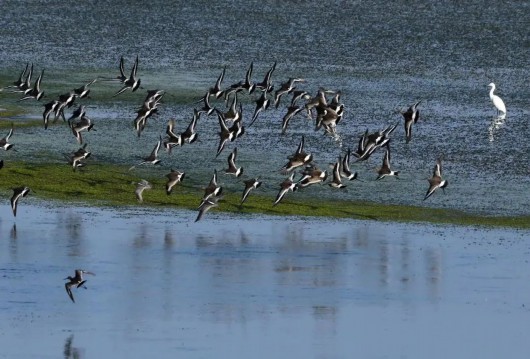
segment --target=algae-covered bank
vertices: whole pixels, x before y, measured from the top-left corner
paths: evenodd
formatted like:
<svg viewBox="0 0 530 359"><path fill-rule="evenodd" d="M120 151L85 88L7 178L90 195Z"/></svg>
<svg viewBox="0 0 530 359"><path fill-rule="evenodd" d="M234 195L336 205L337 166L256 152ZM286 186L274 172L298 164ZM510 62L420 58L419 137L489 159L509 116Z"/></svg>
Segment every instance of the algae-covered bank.
<svg viewBox="0 0 530 359"><path fill-rule="evenodd" d="M151 183L153 188L145 192L143 204L139 204L135 195L136 184L139 180L138 174L134 174L125 167L116 165L92 164L88 169L75 171L67 164L41 164L11 163L1 172L3 195L7 207L7 198L10 194L9 189L23 184L31 188L34 194L20 202L32 201L31 196L41 200L64 201L66 206L84 203L90 206L121 207L142 206L150 210L174 208L196 209L200 202L204 189L197 179L189 178L177 185L171 195L166 194L165 184L167 180L164 176L154 177L147 171L143 177ZM370 202L338 199L333 201L321 198L314 198L306 192L301 194L295 193L290 194L278 206L273 206L274 198L272 191L254 191L244 204L240 204L243 187L240 182L228 186L217 208L213 210L241 215L244 220L245 215L258 213L282 216L304 216L363 219L381 221L440 223L462 225L477 225L491 227L530 228L530 216L493 216L468 214L458 210L401 205L381 204Z"/></svg>

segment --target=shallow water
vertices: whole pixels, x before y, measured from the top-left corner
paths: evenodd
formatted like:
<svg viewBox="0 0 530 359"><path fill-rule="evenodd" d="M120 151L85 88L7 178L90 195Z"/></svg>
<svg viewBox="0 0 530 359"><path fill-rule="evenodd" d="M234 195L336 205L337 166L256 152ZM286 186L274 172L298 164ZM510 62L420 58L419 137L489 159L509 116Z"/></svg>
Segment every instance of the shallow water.
<svg viewBox="0 0 530 359"><path fill-rule="evenodd" d="M98 131L84 135L96 161L133 165L140 156L147 156L171 117L177 118L179 130L187 125L195 105L190 98L199 97L214 83L223 66L227 67L224 85L241 80L249 63L254 62L253 80L259 81L274 61L279 62L272 81L277 85L291 76L304 77L308 82L301 87L313 94L320 87L341 90L346 109L345 118L338 128L342 141L338 142L313 130L313 125L301 117L293 121L286 137L279 137L283 109L264 112L246 135L232 144L215 160L218 126L215 118L200 119L198 127L200 142L175 150L172 156L162 155L162 166L150 172L162 176L172 167L185 171L189 180L196 184L207 184L213 168L225 169L227 152L238 145L240 162L249 176L260 176L269 185L261 189L274 195L283 176L277 171L295 149L302 134L306 136L306 149L313 153L317 165L325 168L349 147L356 148L359 135L366 129L374 131L396 122L400 123L392 137L392 166L401 172L401 182L391 178L376 182L374 169L380 165L383 152L377 152L369 161L354 166L365 183L350 183L347 192L314 187L297 195L460 209L471 212L499 215L528 215L528 197L522 195L530 190L528 153L530 88L526 85L529 74L527 19L530 13L529 4L513 1L488 4L487 11L481 2L452 3L444 1L435 4L399 1L373 3L353 2L332 2L324 6L319 2L201 2L168 4L161 1L142 2L118 1L105 3L90 1L72 6L66 3L33 1L3 1L0 17L0 76L8 83L15 80L27 61L35 63L35 72L46 69L43 85L49 100L97 76L116 76L119 57L124 55L127 70L138 53L140 59L139 74L146 89L158 88L168 90L159 116L151 121L141 138L137 139L131 123L145 93L126 93L109 102L108 97L120 87L116 84L99 82L93 85L93 99L86 101L88 114ZM1 154L3 159L64 162L63 154L77 150L77 144L67 127L61 124L50 129L17 129L13 139L20 152ZM446 195L436 194L426 202L422 201L435 160L444 153L444 175L450 184ZM406 146L399 110L417 101L423 101L420 107L424 119L415 125L412 142ZM497 121L486 87L492 80L509 109L504 121ZM0 106L17 105L30 112L26 118L41 118L42 104L31 101L15 104L18 96L2 92ZM245 116L247 120L254 108L251 98L243 97ZM242 184L226 179L224 189L239 192Z"/></svg>
<svg viewBox="0 0 530 359"><path fill-rule="evenodd" d="M258 216L236 217L212 213L206 222L191 223L196 213L188 211L147 211L132 208L116 210L79 207L35 206L24 202L15 222L8 206L0 206L0 293L0 358L25 357L54 358L61 356L140 358L155 354L161 358L249 357L258 358L284 357L347 358L353 355L368 358L526 357L530 350L527 338L530 300L529 232L458 227L380 223L375 221L294 219ZM75 267L93 271L95 276L86 276L88 290L74 289L75 305L66 296L63 278L72 274Z"/></svg>

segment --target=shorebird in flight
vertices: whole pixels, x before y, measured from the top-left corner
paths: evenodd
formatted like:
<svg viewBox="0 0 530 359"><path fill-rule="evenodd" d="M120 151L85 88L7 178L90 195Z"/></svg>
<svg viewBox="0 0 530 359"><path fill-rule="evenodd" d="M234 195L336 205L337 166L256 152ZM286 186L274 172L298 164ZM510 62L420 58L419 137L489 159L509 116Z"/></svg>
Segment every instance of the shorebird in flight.
<svg viewBox="0 0 530 359"><path fill-rule="evenodd" d="M404 125L406 137L406 143L409 143L412 137L412 125L416 123L420 118L420 112L417 108L421 101L419 101L407 108L407 111L401 113L404 119Z"/></svg>
<svg viewBox="0 0 530 359"><path fill-rule="evenodd" d="M140 165L150 163L154 165L155 165L161 162L161 161L158 157L158 153L160 149L162 141L162 140L161 136L159 140L153 149L150 155L144 158L142 162L129 168L129 171Z"/></svg>
<svg viewBox="0 0 530 359"><path fill-rule="evenodd" d="M135 92L139 88L141 83L141 79L137 78L137 72L139 59L137 55L129 77L125 77L123 65L123 57L121 58L120 63L120 76L117 78L123 83L123 87L117 92L113 96L113 97L117 96L122 93L128 89L131 89L132 92Z"/></svg>
<svg viewBox="0 0 530 359"><path fill-rule="evenodd" d="M342 160L340 156L339 157L335 164L334 163L333 172L333 178L331 183L329 183L329 186L333 188L341 189L347 187L342 182L341 176L341 172Z"/></svg>
<svg viewBox="0 0 530 359"><path fill-rule="evenodd" d="M208 94L217 98L221 97L223 95L223 91L221 87L223 79L224 79L226 69L226 65L223 69L216 82L215 85L208 90Z"/></svg>
<svg viewBox="0 0 530 359"><path fill-rule="evenodd" d="M146 190L150 189L153 187L152 186L147 180L143 179L139 182L138 182L135 190L135 194L138 201L138 202L142 203L143 201L143 191Z"/></svg>
<svg viewBox="0 0 530 359"><path fill-rule="evenodd" d="M73 92L77 98L81 99L86 98L90 98L90 96L89 95L91 91L89 87L90 86L95 82L97 81L97 79L93 79L93 80L80 87L73 90Z"/></svg>
<svg viewBox="0 0 530 359"><path fill-rule="evenodd" d="M350 158L351 152L349 148L348 147L348 151L342 160L340 171L341 169L341 176L349 180L353 180L357 179L358 175L358 173L356 172L352 172L350 168Z"/></svg>
<svg viewBox="0 0 530 359"><path fill-rule="evenodd" d="M219 205L218 204L219 198L215 197L210 197L202 202L199 207L198 210L199 211L195 221L196 222L202 219L202 218L206 212L215 207Z"/></svg>
<svg viewBox="0 0 530 359"><path fill-rule="evenodd" d="M242 175L244 170L243 167L237 167L235 163L237 156L237 146L230 154L228 157L228 168L224 170L224 173L234 175L236 178L241 176Z"/></svg>
<svg viewBox="0 0 530 359"><path fill-rule="evenodd" d="M241 205L245 202L247 198L251 191L252 190L257 188L261 186L262 182L257 177L252 179L246 180L244 182L245 186L240 202Z"/></svg>
<svg viewBox="0 0 530 359"><path fill-rule="evenodd" d="M296 191L298 188L297 184L294 180L294 173L292 173L289 178L285 179L281 184L280 182L280 189L273 204L273 206L275 206L280 203L280 202L284 197L288 191Z"/></svg>
<svg viewBox="0 0 530 359"><path fill-rule="evenodd" d="M82 287L86 289L87 288L83 285L88 281L83 278L83 274L95 275L95 274L89 271L78 269L77 270L76 268L74 277L69 276L63 280L70 280L66 283L65 284L65 288L68 295L72 302L75 303L74 297L71 289L74 285L74 287L78 288Z"/></svg>
<svg viewBox="0 0 530 359"><path fill-rule="evenodd" d="M10 200L12 211L14 216L16 217L18 202L20 198L25 197L29 194L30 190L30 188L25 186L24 187L20 187L16 188L13 189L13 194Z"/></svg>
<svg viewBox="0 0 530 359"><path fill-rule="evenodd" d="M424 197L424 201L431 196L438 188L441 188L445 194L444 188L448 186L448 181L442 179L442 156L440 156L437 161L434 167L432 178L428 179L429 183L429 187Z"/></svg>
<svg viewBox="0 0 530 359"><path fill-rule="evenodd" d="M386 148L387 146L383 159L382 167L378 170L378 176L375 180L379 180L385 177L390 176L396 176L397 179L400 171L394 171L390 169L390 147L388 143L387 142Z"/></svg>
<svg viewBox="0 0 530 359"><path fill-rule="evenodd" d="M166 195L170 195L174 186L183 180L185 176L185 174L186 173L171 169L171 172L168 174L166 176L168 180L166 184Z"/></svg>
<svg viewBox="0 0 530 359"><path fill-rule="evenodd" d="M288 157L288 162L282 167L281 172L285 173L289 172L298 167L311 163L313 157L311 153L305 153L304 148L305 140L303 135L297 148L296 152L292 155Z"/></svg>
<svg viewBox="0 0 530 359"><path fill-rule="evenodd" d="M321 170L311 164L310 166L306 167L302 173L303 177L298 181L298 186L301 188L311 185L324 182L327 178L327 170Z"/></svg>
<svg viewBox="0 0 530 359"><path fill-rule="evenodd" d="M30 88L24 91L24 96L20 99L17 101L21 101L29 99L36 99L37 101L41 99L44 94L44 91L41 91L40 86L41 82L44 72L42 69L41 73L35 82L32 88Z"/></svg>
<svg viewBox="0 0 530 359"><path fill-rule="evenodd" d="M10 150L14 145L8 142L13 133L14 125L13 123L12 126L7 135L4 137L0 139L0 148L1 148L6 151Z"/></svg>

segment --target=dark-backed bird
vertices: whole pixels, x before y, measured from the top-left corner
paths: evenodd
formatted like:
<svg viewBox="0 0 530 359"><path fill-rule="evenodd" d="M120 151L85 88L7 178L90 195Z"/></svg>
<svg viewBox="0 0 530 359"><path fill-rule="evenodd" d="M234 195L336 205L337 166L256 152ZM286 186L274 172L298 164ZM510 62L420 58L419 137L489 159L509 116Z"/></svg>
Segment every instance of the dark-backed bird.
<svg viewBox="0 0 530 359"><path fill-rule="evenodd" d="M256 104L254 112L250 122L248 126L250 127L256 120L261 112L267 110L270 105L270 101L271 101L268 97L268 93L267 91L263 91L261 95L255 102Z"/></svg>
<svg viewBox="0 0 530 359"><path fill-rule="evenodd" d="M166 177L168 180L166 183L166 194L169 195L172 193L173 187L179 183L184 179L186 173L171 169L171 172L166 175Z"/></svg>
<svg viewBox="0 0 530 359"><path fill-rule="evenodd" d="M402 112L401 113L404 119L404 125L406 137L406 143L409 143L412 137L412 125L416 123L419 120L420 116L420 112L417 108L421 101L419 101L409 107L406 111Z"/></svg>
<svg viewBox="0 0 530 359"><path fill-rule="evenodd" d="M6 151L11 149L14 145L10 143L9 144L10 137L11 137L13 133L14 126L12 123L12 126L7 135L4 137L0 139L0 148L1 148Z"/></svg>
<svg viewBox="0 0 530 359"><path fill-rule="evenodd" d="M227 160L228 164L228 168L224 170L224 173L227 174L233 175L236 177L240 177L243 173L244 170L243 167L237 167L235 163L235 162L237 158L237 146L229 155Z"/></svg>
<svg viewBox="0 0 530 359"><path fill-rule="evenodd" d="M310 165L305 168L302 172L302 178L298 182L298 187L303 188L315 184L320 184L324 182L327 178L327 170L321 170L314 166Z"/></svg>
<svg viewBox="0 0 530 359"><path fill-rule="evenodd" d="M284 197L288 191L296 191L298 187L296 182L294 182L294 173L292 173L289 177L282 182L280 184L280 189L273 204L273 206L275 206L280 203L280 202Z"/></svg>
<svg viewBox="0 0 530 359"><path fill-rule="evenodd" d="M358 175L358 173L356 172L352 172L350 168L350 158L351 152L349 148L346 154L342 160L341 167L341 176L348 179L349 180L353 180L357 179Z"/></svg>
<svg viewBox="0 0 530 359"><path fill-rule="evenodd" d="M341 172L342 160L340 156L336 162L333 167L333 172L332 181L328 185L333 188L341 189L346 187L347 186L342 183L341 176Z"/></svg>
<svg viewBox="0 0 530 359"><path fill-rule="evenodd" d="M281 134L283 135L286 133L288 125L292 118L295 116L304 109L302 106L292 105L287 108L287 112L282 119L282 129Z"/></svg>
<svg viewBox="0 0 530 359"><path fill-rule="evenodd" d="M122 93L128 89L131 89L132 92L134 92L140 87L141 81L137 76L138 64L139 60L138 55L137 55L129 77L122 81L123 83L123 87L117 92L113 95L113 97L117 96ZM124 76L123 71L122 65L122 61L120 61L120 71L121 73L120 80L122 80Z"/></svg>
<svg viewBox="0 0 530 359"><path fill-rule="evenodd" d="M243 204L252 190L257 188L261 186L262 182L261 181L260 182L258 177L250 179L244 181L245 187L239 204Z"/></svg>
<svg viewBox="0 0 530 359"><path fill-rule="evenodd" d="M307 165L311 162L313 158L312 154L304 151L305 139L303 135L297 148L296 152L292 155L288 157L288 162L282 167L281 172L285 173L289 172L296 168Z"/></svg>
<svg viewBox="0 0 530 359"><path fill-rule="evenodd" d="M222 71L214 85L214 86L209 89L208 92L209 95L218 98L222 96L223 92L222 87L221 89L223 79L224 79L226 69L226 65Z"/></svg>
<svg viewBox="0 0 530 359"><path fill-rule="evenodd" d="M95 275L95 274L89 271L78 269L77 270L76 268L74 277L69 276L63 280L70 280L66 283L65 284L65 288L68 295L72 302L75 303L74 297L71 289L74 285L77 289L78 288L82 287L86 289L87 288L83 285L88 281L83 279L83 274Z"/></svg>
<svg viewBox="0 0 530 359"><path fill-rule="evenodd" d="M256 83L254 89L260 89L265 92L270 92L274 89L273 88L271 80L272 73L273 73L276 67L276 62L274 62L274 63L271 67L266 73L262 82Z"/></svg>
<svg viewBox="0 0 530 359"><path fill-rule="evenodd" d="M205 188L204 195L202 198L201 203L213 197L221 196L222 192L222 186L219 185L217 179L217 172L218 171L214 170L214 173L207 187Z"/></svg>
<svg viewBox="0 0 530 359"><path fill-rule="evenodd" d="M375 180L379 180L385 177L390 176L396 176L396 179L399 174L399 171L395 171L391 170L390 165L390 148L389 144L387 144L385 153L383 159L382 167L378 170L378 176Z"/></svg>
<svg viewBox="0 0 530 359"><path fill-rule="evenodd" d="M142 162L129 168L129 170L131 170L140 165L149 163L155 165L156 165L162 161L158 158L158 154L161 146L162 140L161 136L158 142L157 140L157 143L153 149L149 156L145 157Z"/></svg>
<svg viewBox="0 0 530 359"><path fill-rule="evenodd" d="M448 186L448 181L442 179L442 156L440 156L437 161L434 167L432 178L428 179L429 183L429 187L424 197L424 201L431 196L438 188L442 188L443 192L445 193L444 188Z"/></svg>
<svg viewBox="0 0 530 359"><path fill-rule="evenodd" d="M295 88L295 84L298 82L304 82L305 80L301 78L289 78L286 82L282 83L279 89L275 91L274 98L274 104L277 109L280 103L281 97L292 92Z"/></svg>
<svg viewBox="0 0 530 359"><path fill-rule="evenodd" d="M220 127L220 131L218 132L219 138L219 144L217 149L216 158L222 152L227 142L231 141L235 138L235 134L232 130L228 128L226 123L224 117L223 113L222 113L216 109L216 111L218 118L218 122Z"/></svg>
<svg viewBox="0 0 530 359"><path fill-rule="evenodd" d="M12 211L14 216L16 217L17 212L18 202L20 198L25 197L29 194L30 190L30 188L26 186L22 186L24 187L18 187L13 189L13 194L10 200Z"/></svg>
<svg viewBox="0 0 530 359"><path fill-rule="evenodd" d="M77 88L73 90L73 93L80 99L86 98L90 98L89 93L90 95L91 89L88 87L90 86L98 79L94 79L80 87Z"/></svg>
<svg viewBox="0 0 530 359"><path fill-rule="evenodd" d="M195 222L201 220L205 213L211 209L212 208L218 206L218 204L219 198L213 197L211 197L201 202L200 206L198 208L198 214L195 220Z"/></svg>
<svg viewBox="0 0 530 359"><path fill-rule="evenodd" d="M37 101L41 99L44 94L44 91L41 91L40 87L42 79L44 72L42 69L41 73L35 82L32 88L30 88L24 91L24 96L18 101L21 101L29 99L36 99Z"/></svg>

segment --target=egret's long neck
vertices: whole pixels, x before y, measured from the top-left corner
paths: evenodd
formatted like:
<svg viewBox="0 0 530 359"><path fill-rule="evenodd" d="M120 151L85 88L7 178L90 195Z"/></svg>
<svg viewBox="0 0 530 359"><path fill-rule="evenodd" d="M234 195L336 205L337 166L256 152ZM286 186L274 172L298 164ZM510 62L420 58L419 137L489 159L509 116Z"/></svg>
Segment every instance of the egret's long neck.
<svg viewBox="0 0 530 359"><path fill-rule="evenodd" d="M493 85L490 90L489 95L490 99L493 99L495 87Z"/></svg>

